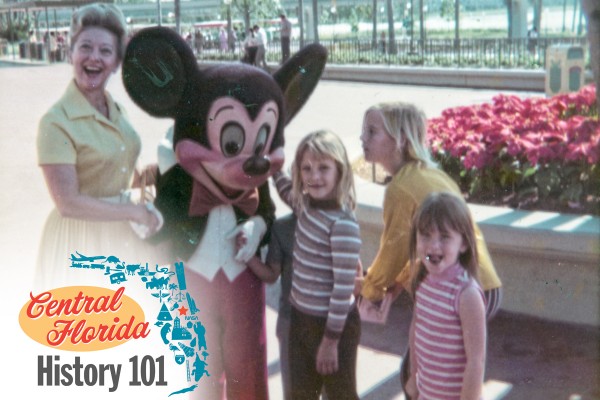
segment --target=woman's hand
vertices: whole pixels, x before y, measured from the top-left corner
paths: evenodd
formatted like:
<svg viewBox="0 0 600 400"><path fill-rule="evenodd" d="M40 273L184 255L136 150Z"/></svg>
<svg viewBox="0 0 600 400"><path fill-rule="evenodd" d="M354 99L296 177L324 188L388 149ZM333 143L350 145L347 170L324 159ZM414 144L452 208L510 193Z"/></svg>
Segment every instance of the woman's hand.
<svg viewBox="0 0 600 400"><path fill-rule="evenodd" d="M145 186L151 186L156 184L156 178L158 174L158 163L153 163L155 164L150 164L145 166L141 171L137 169L135 170L134 177L132 183L132 187L137 188L142 186L142 182L144 182Z"/></svg>
<svg viewBox="0 0 600 400"><path fill-rule="evenodd" d="M334 373L338 371L339 366L338 361L338 344L339 340L323 337L320 345L318 349L316 363L317 372L322 375L329 375Z"/></svg>
<svg viewBox="0 0 600 400"><path fill-rule="evenodd" d="M138 205L132 205L132 213L130 219L133 222L145 226L148 230L147 232L149 236L153 235L157 230L159 225L159 221L156 215L148 209L145 205L140 204Z"/></svg>

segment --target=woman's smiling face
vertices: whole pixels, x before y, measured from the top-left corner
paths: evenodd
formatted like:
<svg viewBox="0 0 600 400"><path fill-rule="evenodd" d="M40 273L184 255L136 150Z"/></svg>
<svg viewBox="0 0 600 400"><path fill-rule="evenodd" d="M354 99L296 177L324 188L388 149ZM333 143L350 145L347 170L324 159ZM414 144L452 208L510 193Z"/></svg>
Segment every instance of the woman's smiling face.
<svg viewBox="0 0 600 400"><path fill-rule="evenodd" d="M116 35L103 28L95 27L91 27L82 31L73 45L70 58L74 68L75 80L79 89L85 92L89 92L99 90L103 91L111 74L117 71L120 61L118 55L118 45Z"/></svg>

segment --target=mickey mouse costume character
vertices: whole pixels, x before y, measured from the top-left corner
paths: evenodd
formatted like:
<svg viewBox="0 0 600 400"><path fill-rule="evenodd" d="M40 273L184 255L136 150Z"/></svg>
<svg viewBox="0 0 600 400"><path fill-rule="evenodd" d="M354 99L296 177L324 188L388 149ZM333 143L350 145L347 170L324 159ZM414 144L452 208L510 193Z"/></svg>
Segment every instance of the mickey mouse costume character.
<svg viewBox="0 0 600 400"><path fill-rule="evenodd" d="M129 95L144 110L154 116L174 118L173 147L174 157L167 170L162 170L158 178L155 205L164 217L164 227L152 240L170 239L175 257L185 262L188 291L194 295L206 333L209 356L207 369L211 376L200 380L198 390L192 393L204 399L221 399L226 388L227 399L269 399L266 362L265 304L263 283L246 267L246 262L268 238L267 231L274 219L275 209L269 193L268 178L284 164L284 127L304 105L318 82L327 58L326 50L320 45L309 45L300 51L271 76L263 70L244 64L228 64L200 69L191 49L176 33L167 28L155 27L140 31L130 40L123 63L123 80ZM235 235L243 230L248 238L247 245L235 253Z"/></svg>

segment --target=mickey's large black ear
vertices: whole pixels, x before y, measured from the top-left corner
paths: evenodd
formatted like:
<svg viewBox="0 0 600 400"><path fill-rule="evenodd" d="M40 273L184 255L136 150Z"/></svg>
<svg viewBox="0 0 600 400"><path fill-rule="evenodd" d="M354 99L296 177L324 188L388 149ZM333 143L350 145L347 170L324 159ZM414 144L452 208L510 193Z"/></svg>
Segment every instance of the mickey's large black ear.
<svg viewBox="0 0 600 400"><path fill-rule="evenodd" d="M273 76L276 81L281 88L284 94L285 108L285 123L288 124L303 106L310 96L319 81L327 60L327 50L322 46L318 44L310 44L299 51L276 71Z"/></svg>
<svg viewBox="0 0 600 400"><path fill-rule="evenodd" d="M162 27L153 27L141 30L131 39L127 47L122 68L122 76L125 88L133 100L143 109L152 115L159 117L173 117L180 101L189 76L197 69L196 59L189 45L175 32L170 29Z"/></svg>

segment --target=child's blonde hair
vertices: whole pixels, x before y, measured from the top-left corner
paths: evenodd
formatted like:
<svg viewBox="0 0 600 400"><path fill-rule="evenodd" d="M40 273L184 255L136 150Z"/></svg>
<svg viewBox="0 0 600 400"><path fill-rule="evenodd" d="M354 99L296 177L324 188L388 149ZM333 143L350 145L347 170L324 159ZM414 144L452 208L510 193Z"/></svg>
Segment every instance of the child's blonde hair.
<svg viewBox="0 0 600 400"><path fill-rule="evenodd" d="M409 256L411 272L411 292L414 297L418 286L427 274L427 270L421 261L417 259L417 233L426 233L436 228L441 232L454 231L460 234L466 247L465 251L459 255L459 262L469 275L476 279L479 264L478 259L477 247L473 223L469 209L464 199L450 193L437 193L433 192L422 203L413 217L409 241Z"/></svg>
<svg viewBox="0 0 600 400"><path fill-rule="evenodd" d="M79 36L85 29L93 27L106 29L117 37L117 55L120 61L123 59L125 53L127 24L124 15L120 9L114 5L102 3L94 3L83 6L75 11L72 15L70 29L70 38L71 48L74 46Z"/></svg>
<svg viewBox="0 0 600 400"><path fill-rule="evenodd" d="M383 117L384 126L386 131L396 142L397 148L403 147L403 159L406 161L415 161L422 162L426 167L437 168L437 163L432 159L429 148L427 138L427 124L424 112L412 104L401 102L390 102L388 103L380 103L372 106L366 110L365 116L370 112L379 111Z"/></svg>
<svg viewBox="0 0 600 400"><path fill-rule="evenodd" d="M305 152L309 152L318 158L330 158L335 162L339 177L335 190L335 199L341 207L349 211L354 210L356 203L356 197L354 183L353 172L347 154L345 147L339 137L331 131L325 130L321 130L308 134L298 145L292 167L292 202L295 209L301 209L305 206L304 201L304 190L301 177L301 162Z"/></svg>

